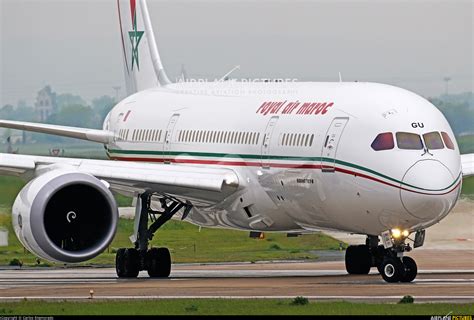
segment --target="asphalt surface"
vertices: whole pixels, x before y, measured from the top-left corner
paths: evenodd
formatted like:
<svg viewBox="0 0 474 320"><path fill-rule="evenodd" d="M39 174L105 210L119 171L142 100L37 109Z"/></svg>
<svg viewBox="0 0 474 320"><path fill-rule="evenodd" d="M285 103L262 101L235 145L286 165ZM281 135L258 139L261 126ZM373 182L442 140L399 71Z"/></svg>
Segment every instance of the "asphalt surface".
<svg viewBox="0 0 474 320"><path fill-rule="evenodd" d="M299 296L322 300L385 301L398 301L403 295L412 295L418 301L474 302L474 252L470 250L423 250L410 255L417 261L419 268L419 275L413 283L387 284L374 269L369 275L357 276L345 274L344 261L307 262L240 263L234 264L192 264L174 265L170 279L150 279L145 272L141 272L138 279L117 279L113 268L44 269L0 269L0 300L39 299L61 300L66 299L89 299L93 289L93 299L132 299L189 298L292 298Z"/></svg>

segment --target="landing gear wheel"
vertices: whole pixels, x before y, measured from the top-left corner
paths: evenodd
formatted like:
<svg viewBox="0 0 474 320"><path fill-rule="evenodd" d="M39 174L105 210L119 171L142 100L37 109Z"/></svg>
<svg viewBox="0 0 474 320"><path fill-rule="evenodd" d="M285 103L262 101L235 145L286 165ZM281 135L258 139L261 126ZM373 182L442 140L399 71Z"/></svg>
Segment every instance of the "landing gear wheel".
<svg viewBox="0 0 474 320"><path fill-rule="evenodd" d="M400 281L403 282L411 282L416 278L417 274L417 265L415 261L410 257L406 256L402 258L402 262L405 269L404 275L401 277Z"/></svg>
<svg viewBox="0 0 474 320"><path fill-rule="evenodd" d="M139 273L139 252L135 249L130 248L124 249L126 248L122 248L117 251L116 258L116 272L119 278L136 278Z"/></svg>
<svg viewBox="0 0 474 320"><path fill-rule="evenodd" d="M392 283L399 282L404 276L405 272L405 268L401 261L399 259L391 257L386 257L388 258L385 258L380 267L382 278L387 282Z"/></svg>
<svg viewBox="0 0 474 320"><path fill-rule="evenodd" d="M169 277L171 270L171 256L169 250L166 248L151 248L146 254L147 271L150 277L157 277L164 278Z"/></svg>
<svg viewBox="0 0 474 320"><path fill-rule="evenodd" d="M376 266L379 273L382 274L383 272L382 263Z"/></svg>
<svg viewBox="0 0 474 320"><path fill-rule="evenodd" d="M372 264L372 260L369 248L367 245L359 245L357 246L349 246L346 250L345 259L345 263L346 269L349 274L368 274L370 270Z"/></svg>

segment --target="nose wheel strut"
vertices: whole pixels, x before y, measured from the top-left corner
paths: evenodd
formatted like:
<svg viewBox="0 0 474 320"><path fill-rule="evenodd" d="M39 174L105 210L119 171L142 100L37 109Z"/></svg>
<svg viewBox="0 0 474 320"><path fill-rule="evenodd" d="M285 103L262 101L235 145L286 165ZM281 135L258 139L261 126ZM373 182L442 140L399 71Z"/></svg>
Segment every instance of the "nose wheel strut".
<svg viewBox="0 0 474 320"><path fill-rule="evenodd" d="M174 199L168 198L160 198L161 207L161 211L156 211L151 208L152 193L146 192L139 195L137 205L140 209L139 216L136 217L136 239L134 248L122 248L117 251L116 258L116 271L119 278L134 278L138 276L139 271L146 270L150 277L157 277L164 278L169 277L171 270L171 256L168 248L149 248L149 241L153 239L155 232L181 210L184 209L182 219L186 218L192 208L192 203L184 203Z"/></svg>

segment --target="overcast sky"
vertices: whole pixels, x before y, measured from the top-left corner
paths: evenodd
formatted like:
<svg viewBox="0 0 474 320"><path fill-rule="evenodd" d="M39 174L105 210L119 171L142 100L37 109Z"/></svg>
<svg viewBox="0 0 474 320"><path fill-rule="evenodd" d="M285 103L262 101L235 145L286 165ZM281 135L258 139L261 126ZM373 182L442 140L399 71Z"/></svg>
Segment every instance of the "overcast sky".
<svg viewBox="0 0 474 320"><path fill-rule="evenodd" d="M242 67L233 77L268 77L296 78L302 81L337 81L339 70L345 81L372 81L392 84L409 89L425 96L434 96L445 92L443 77L452 77L449 87L450 93L473 91L473 1L448 0L438 1L383 1L377 0L355 1L331 1L327 0L307 1L244 1L148 0L151 15L160 52L170 78L175 79L179 74L183 63L189 77L219 78L237 64ZM122 61L116 4L116 0L47 0L0 0L1 29L0 36L0 106L9 103L16 104L20 98L32 104L37 91L49 83L57 93L68 92L78 94L89 100L102 94L114 95L113 86L123 85Z"/></svg>

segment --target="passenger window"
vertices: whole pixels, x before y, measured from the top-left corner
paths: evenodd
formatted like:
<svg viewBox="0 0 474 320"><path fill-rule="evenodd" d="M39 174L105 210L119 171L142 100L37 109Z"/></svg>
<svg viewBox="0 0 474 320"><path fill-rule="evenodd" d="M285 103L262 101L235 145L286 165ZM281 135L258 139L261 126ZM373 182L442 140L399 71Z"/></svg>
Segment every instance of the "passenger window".
<svg viewBox="0 0 474 320"><path fill-rule="evenodd" d="M421 138L418 134L409 133L405 132L397 132L396 135L397 144L398 148L408 150L422 150L423 148L423 144Z"/></svg>
<svg viewBox="0 0 474 320"><path fill-rule="evenodd" d="M423 135L423 137L425 144L426 147L431 150L442 149L444 148L443 142L439 133L437 132L431 132Z"/></svg>
<svg viewBox="0 0 474 320"><path fill-rule="evenodd" d="M376 151L389 150L394 148L394 143L393 136L391 132L386 132L388 133L382 133L378 135L372 143L371 145L372 149Z"/></svg>
<svg viewBox="0 0 474 320"><path fill-rule="evenodd" d="M454 150L454 144L449 136L446 132L441 132L441 134L443 138L445 144L448 149Z"/></svg>

